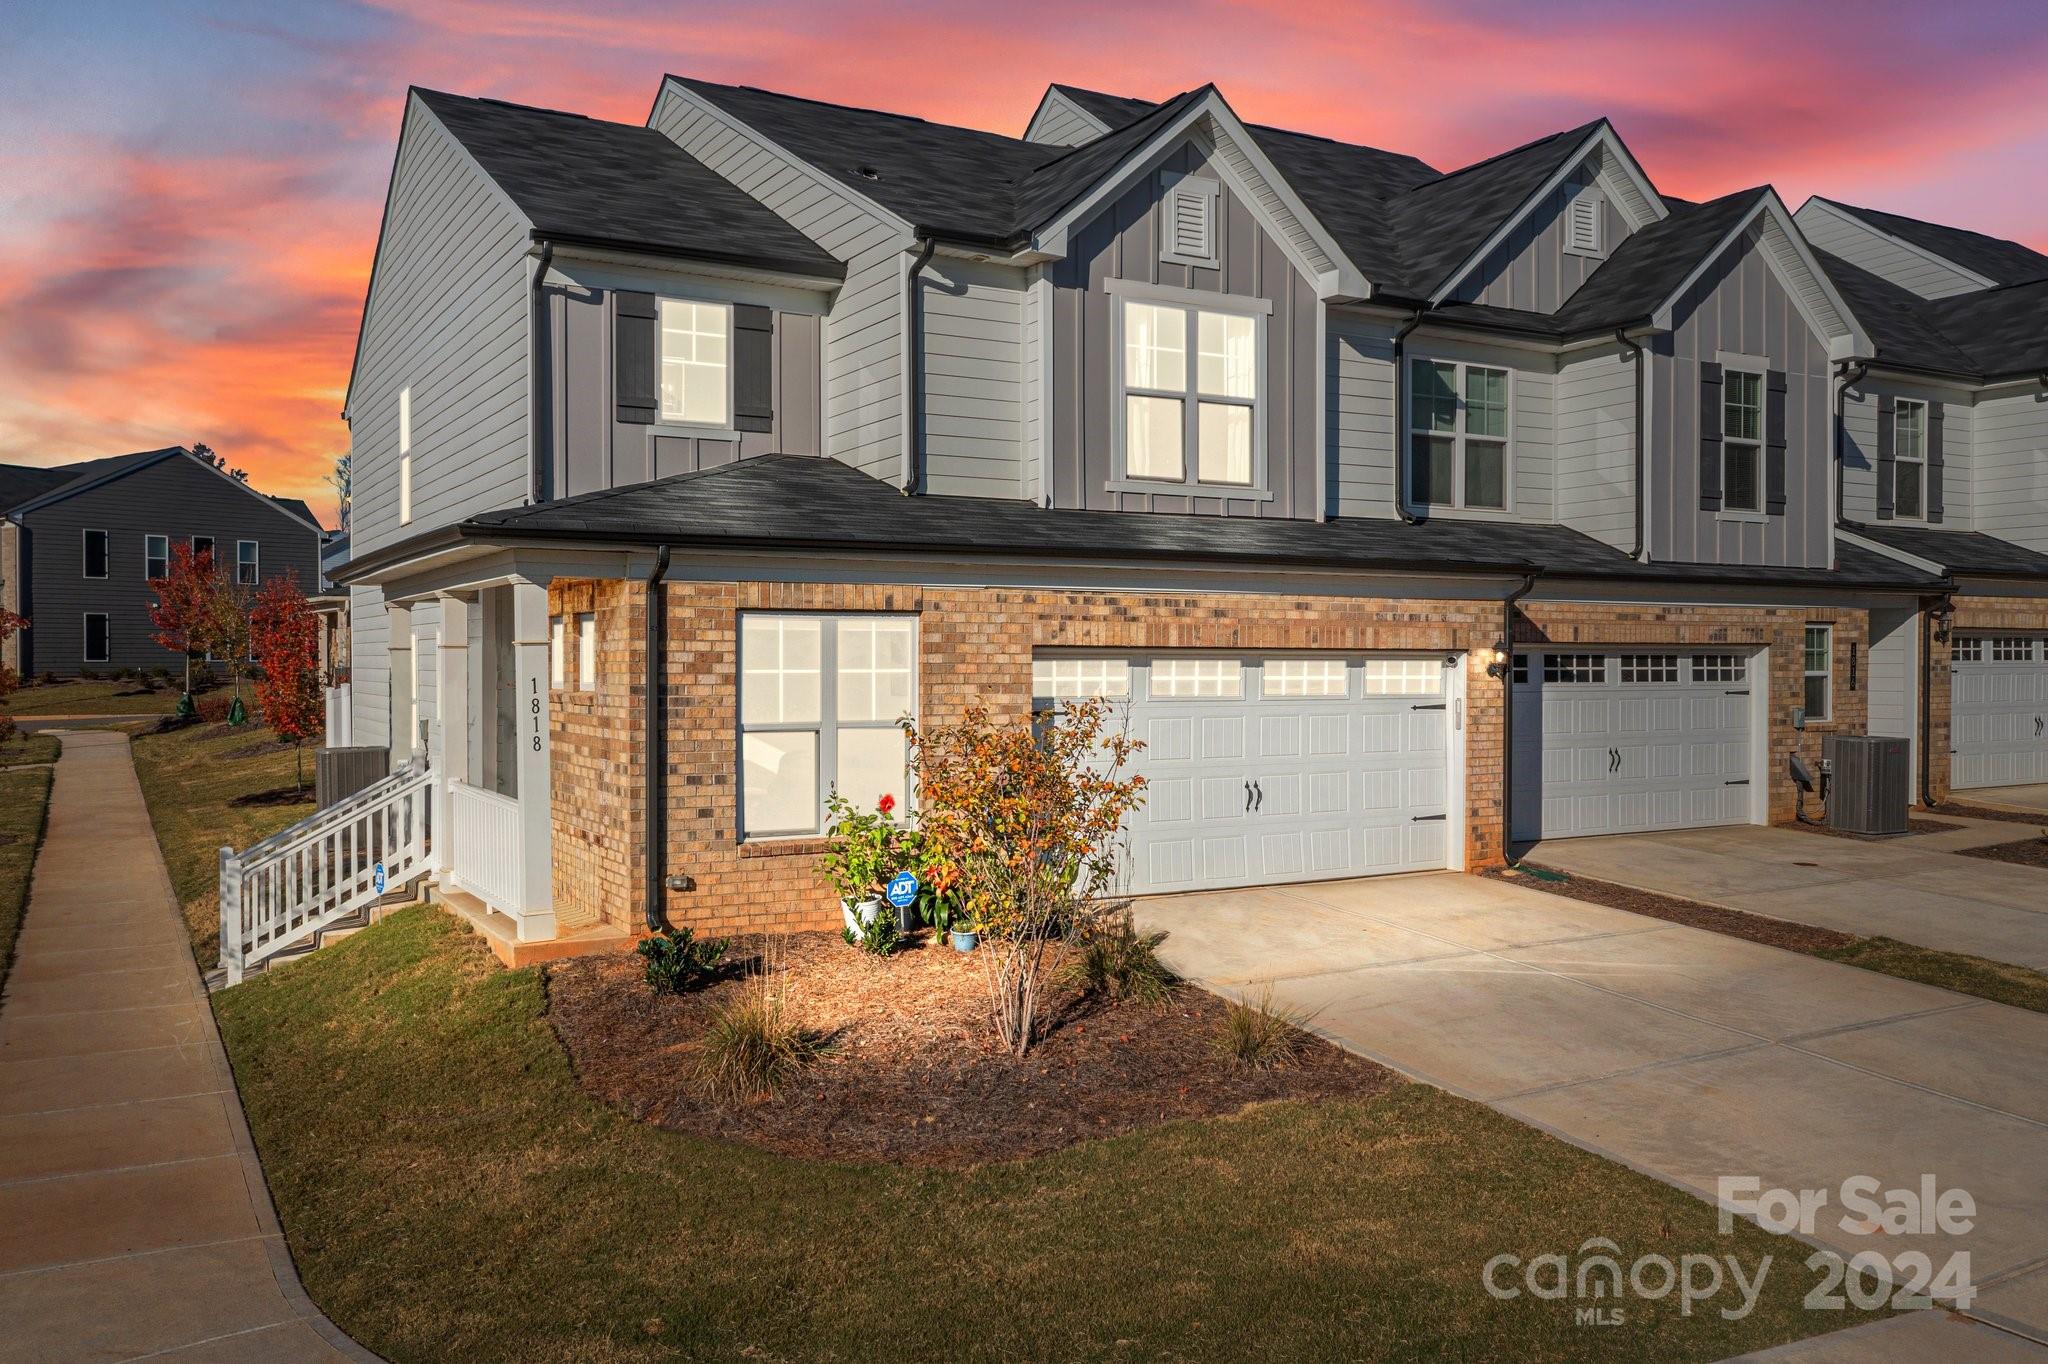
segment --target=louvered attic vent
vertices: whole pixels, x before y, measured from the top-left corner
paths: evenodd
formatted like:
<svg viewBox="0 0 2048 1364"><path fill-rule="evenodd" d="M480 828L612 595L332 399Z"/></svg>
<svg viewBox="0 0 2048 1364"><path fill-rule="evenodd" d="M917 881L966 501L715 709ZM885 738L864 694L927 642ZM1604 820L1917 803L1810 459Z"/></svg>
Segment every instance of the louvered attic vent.
<svg viewBox="0 0 2048 1364"><path fill-rule="evenodd" d="M1597 190L1589 188L1580 191L1570 202L1567 210L1565 229L1565 250L1573 254L1592 256L1604 256L1604 198Z"/></svg>
<svg viewBox="0 0 2048 1364"><path fill-rule="evenodd" d="M1217 267L1216 220L1220 187L1215 180L1166 171L1163 175L1164 193L1162 201L1161 260L1171 263L1208 268Z"/></svg>

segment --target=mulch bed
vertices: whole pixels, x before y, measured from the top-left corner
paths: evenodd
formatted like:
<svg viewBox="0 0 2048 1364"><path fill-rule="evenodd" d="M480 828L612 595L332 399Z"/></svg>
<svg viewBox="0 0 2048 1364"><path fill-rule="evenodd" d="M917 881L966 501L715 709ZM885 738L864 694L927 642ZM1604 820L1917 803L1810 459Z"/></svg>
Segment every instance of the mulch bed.
<svg viewBox="0 0 2048 1364"><path fill-rule="evenodd" d="M692 1071L699 1041L714 1010L761 983L739 975L687 996L656 996L645 984L637 955L570 958L549 970L549 1017L584 1087L642 1121L804 1158L958 1168L1037 1155L1172 1120L1220 1116L1262 1101L1360 1099L1400 1085L1396 1074L1313 1037L1286 1067L1257 1071L1231 1066L1212 1049L1226 1006L1214 995L1183 985L1163 1007L1111 1003L1063 986L1048 1000L1049 1031L1022 1062L999 1051L990 1030L982 962L933 942L919 942L887 959L870 958L828 933L804 933L781 938L734 938L729 955L774 973L802 1020L831 1036L832 1050L778 1096L723 1107L701 1095Z"/></svg>
<svg viewBox="0 0 2048 1364"><path fill-rule="evenodd" d="M2032 825L2037 827L2048 827L2048 814L1978 806L1949 802L1932 807L1936 813L1960 817Z"/></svg>
<svg viewBox="0 0 2048 1364"><path fill-rule="evenodd" d="M1963 826L1936 820L1909 817L1907 830L1902 834L1868 834L1836 829L1825 825L1800 822L1784 826L1804 832L1867 842L1883 842L1905 837L1951 831Z"/></svg>
<svg viewBox="0 0 2048 1364"><path fill-rule="evenodd" d="M1843 949L1860 940L1855 935L1797 923L1574 876L1555 881L1512 871L1487 873L1546 892L1790 950L1811 953Z"/></svg>
<svg viewBox="0 0 2048 1364"><path fill-rule="evenodd" d="M1965 855L2022 866L2048 868L2048 837L2038 837L2013 842L1957 851Z"/></svg>

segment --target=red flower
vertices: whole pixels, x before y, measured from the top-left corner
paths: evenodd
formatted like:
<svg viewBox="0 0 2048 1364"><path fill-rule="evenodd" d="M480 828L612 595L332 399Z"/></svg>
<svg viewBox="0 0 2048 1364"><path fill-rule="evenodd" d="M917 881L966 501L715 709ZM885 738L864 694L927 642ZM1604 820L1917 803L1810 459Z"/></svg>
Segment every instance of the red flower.
<svg viewBox="0 0 2048 1364"><path fill-rule="evenodd" d="M882 814L887 815L893 811L896 803L894 795L884 793L878 801L878 809Z"/></svg>

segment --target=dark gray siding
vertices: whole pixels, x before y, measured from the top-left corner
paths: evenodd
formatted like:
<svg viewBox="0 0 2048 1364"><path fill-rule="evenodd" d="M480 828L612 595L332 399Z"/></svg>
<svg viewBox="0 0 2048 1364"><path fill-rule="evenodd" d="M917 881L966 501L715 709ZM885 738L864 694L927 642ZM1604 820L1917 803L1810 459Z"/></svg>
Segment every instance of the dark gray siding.
<svg viewBox="0 0 2048 1364"><path fill-rule="evenodd" d="M1071 238L1071 254L1048 270L1053 283L1053 343L1048 442L1049 490L1056 507L1314 518L1321 508L1324 468L1317 442L1319 300L1277 241L1264 231L1222 177L1186 145L1167 157L1165 168L1207 174L1223 182L1217 227L1219 268L1208 269L1165 263L1159 259L1159 179L1150 174ZM1270 500L1172 496L1111 491L1119 356L1114 353L1113 300L1103 286L1114 278L1268 300L1274 307L1267 324L1265 434Z"/></svg>
<svg viewBox="0 0 2048 1364"><path fill-rule="evenodd" d="M180 454L23 516L27 565L24 614L30 617L24 662L28 671L72 674L87 666L95 671L182 667L183 659L151 642L149 610L153 597L145 578L145 535L165 534L174 545L196 535L213 537L220 560L231 573L238 540L258 541L260 570L265 578L294 571L302 590L317 590L318 534L257 493L234 484L192 458ZM109 657L106 663L83 663L84 613L103 612L109 617ZM103 580L82 578L82 533L88 529L108 531L108 576Z"/></svg>
<svg viewBox="0 0 2048 1364"><path fill-rule="evenodd" d="M1828 567L1832 561L1829 523L1830 415L1828 346L1810 327L1757 246L1754 229L1722 254L1674 308L1674 329L1651 344L1651 553L1654 558L1678 561L1769 566ZM1743 520L1700 508L1700 453L1701 361L1713 363L1720 352L1758 357L1787 372L1785 514Z"/></svg>
<svg viewBox="0 0 2048 1364"><path fill-rule="evenodd" d="M1548 313L1555 312L1606 258L1570 254L1563 249L1563 221L1566 207L1582 188L1593 184L1598 174L1589 166L1580 166L1490 254L1452 294L1455 300ZM1629 221L1609 196L1604 196L1604 243L1609 254L1633 231Z"/></svg>
<svg viewBox="0 0 2048 1364"><path fill-rule="evenodd" d="M550 496L569 496L725 464L739 458L769 453L817 453L821 452L820 314L782 307L775 309L774 427L770 431L709 434L687 426L617 422L613 370L614 288L562 282L546 289L548 325L543 344L550 384L544 391L542 427L548 446L545 458ZM712 289L644 280L633 287L671 296L769 302L742 289Z"/></svg>

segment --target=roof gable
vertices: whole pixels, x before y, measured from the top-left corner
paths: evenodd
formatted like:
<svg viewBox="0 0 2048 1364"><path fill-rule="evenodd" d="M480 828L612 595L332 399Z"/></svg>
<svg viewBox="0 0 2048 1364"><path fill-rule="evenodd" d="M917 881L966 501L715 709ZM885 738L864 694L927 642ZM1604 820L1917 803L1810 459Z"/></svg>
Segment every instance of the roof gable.
<svg viewBox="0 0 2048 1364"><path fill-rule="evenodd" d="M2048 279L2048 256L2006 239L1814 196L1812 201L1887 236L1907 248L1939 259L1942 263L1980 280L1986 288Z"/></svg>
<svg viewBox="0 0 2048 1364"><path fill-rule="evenodd" d="M1721 255L1746 237L1752 237L1764 260L1772 267L1810 328L1828 341L1831 358L1842 359L1868 353L1871 343L1842 296L1813 255L1775 190L1765 185L1754 204L1672 292L1653 314L1653 324L1664 330L1673 327L1676 305Z"/></svg>
<svg viewBox="0 0 2048 1364"><path fill-rule="evenodd" d="M181 445L97 459L67 466L56 466L51 472L68 476L62 482L10 509L7 514L14 519L114 482L142 470L181 457L246 496L253 497L318 534L324 532L302 501L267 496Z"/></svg>

